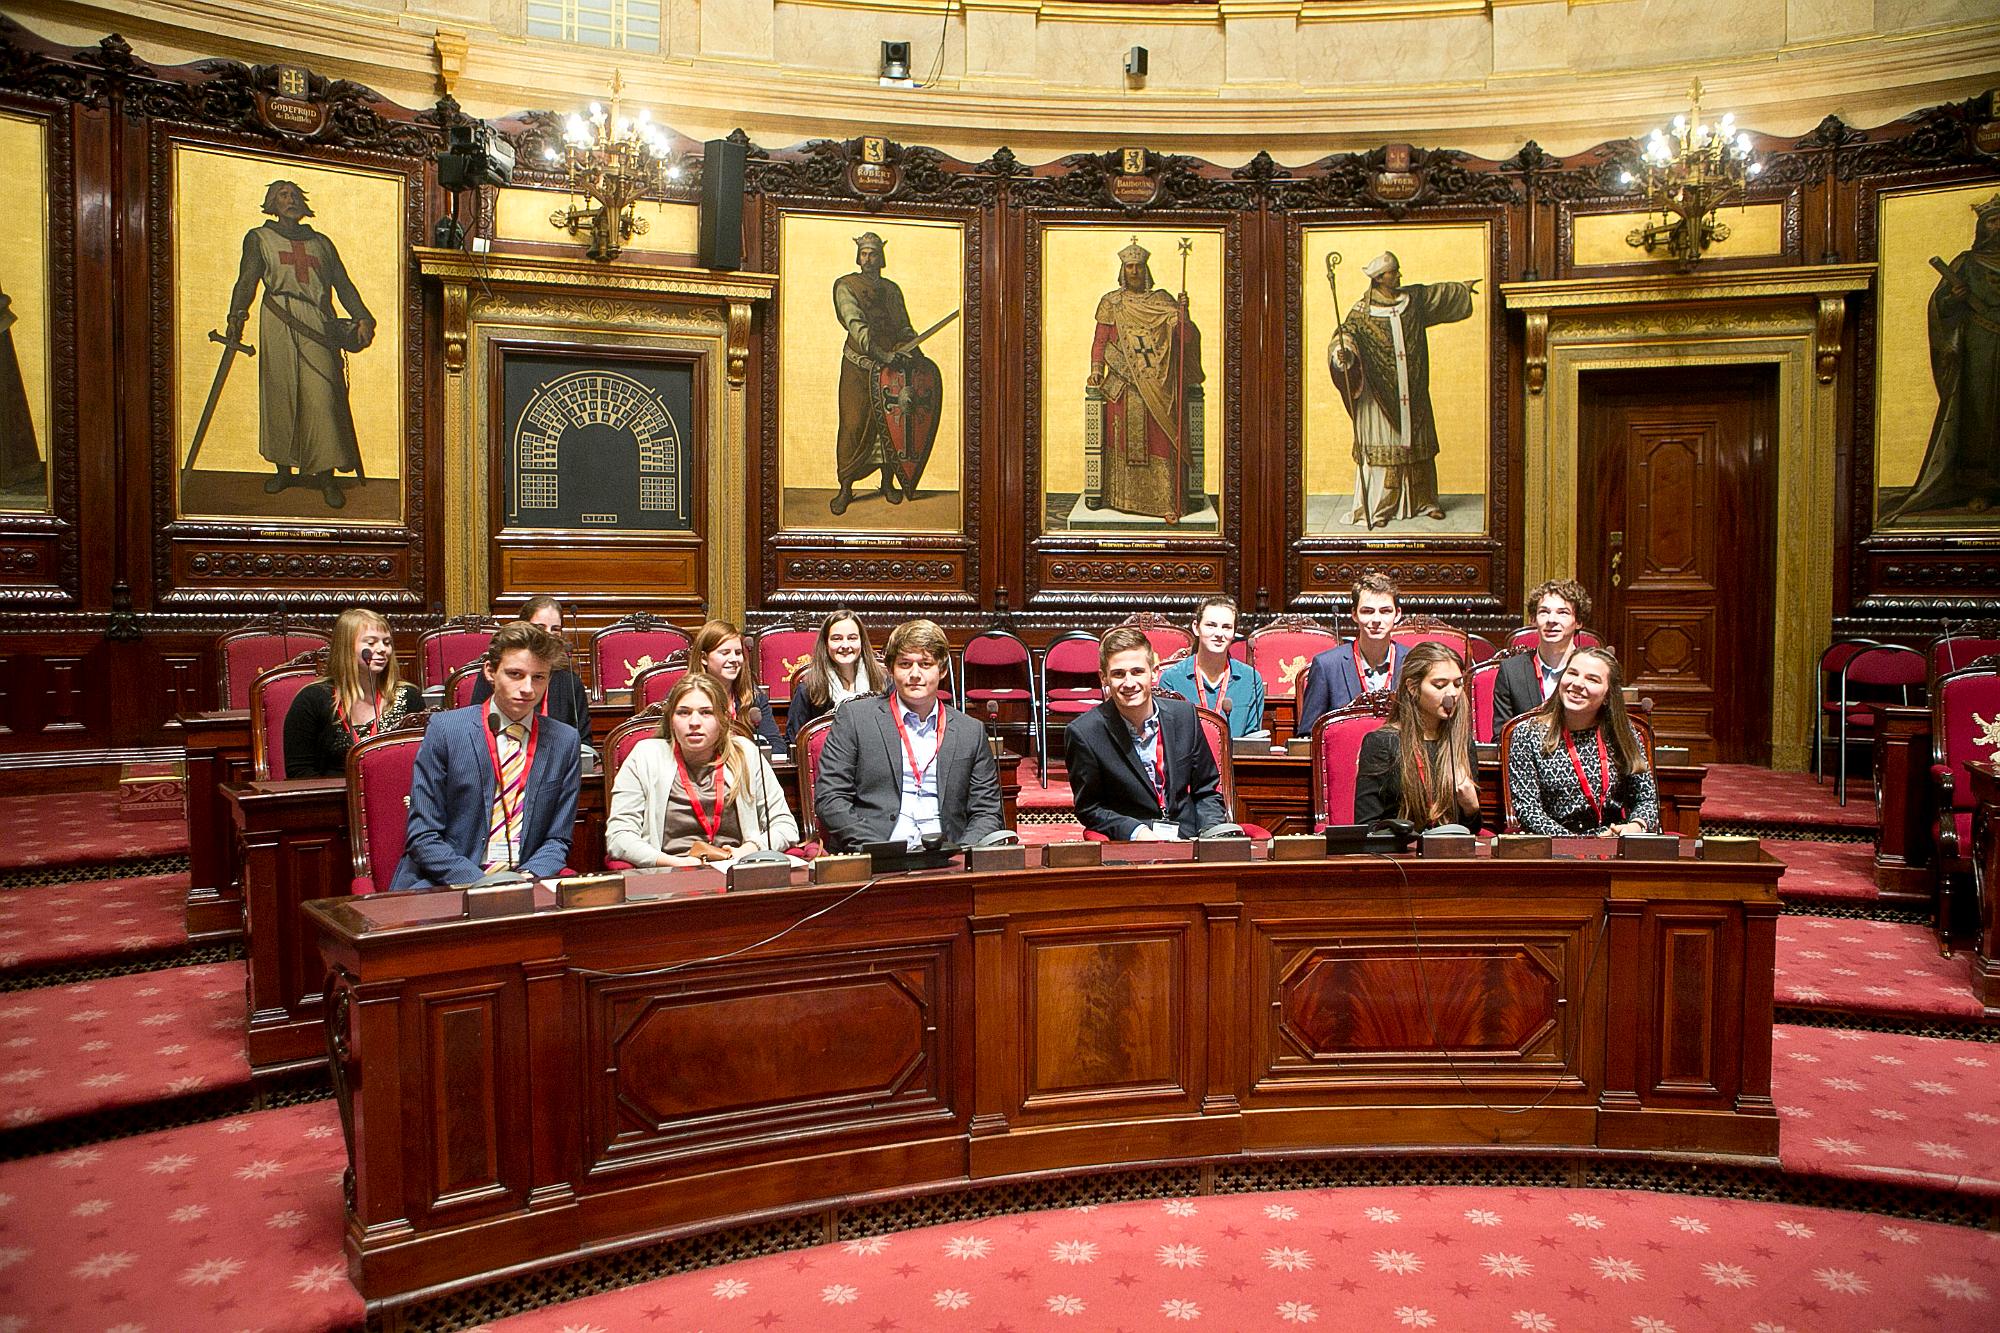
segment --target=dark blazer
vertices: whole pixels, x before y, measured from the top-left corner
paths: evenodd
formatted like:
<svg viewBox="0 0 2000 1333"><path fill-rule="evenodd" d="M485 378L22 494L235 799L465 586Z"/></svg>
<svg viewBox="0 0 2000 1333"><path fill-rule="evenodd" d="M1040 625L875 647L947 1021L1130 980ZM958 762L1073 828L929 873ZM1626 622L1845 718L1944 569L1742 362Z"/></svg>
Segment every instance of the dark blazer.
<svg viewBox="0 0 2000 1333"><path fill-rule="evenodd" d="M1357 760L1357 781L1354 810L1356 824L1372 824L1379 820L1400 818L1403 794L1400 758L1400 734L1391 726L1383 726L1365 736ZM1460 824L1474 832L1481 830L1483 813L1476 810L1443 822Z"/></svg>
<svg viewBox="0 0 2000 1333"><path fill-rule="evenodd" d="M1354 645L1349 641L1316 655L1310 665L1306 692L1299 706L1295 734L1307 737L1318 718L1325 713L1348 705L1364 693L1354 660ZM1397 683L1407 651L1401 643L1391 643L1390 689Z"/></svg>
<svg viewBox="0 0 2000 1333"><path fill-rule="evenodd" d="M334 711L332 685L324 679L306 686L293 699L283 724L284 773L277 775L287 779L345 777L346 757L353 743ZM383 711L390 725L425 708L421 692L414 684L402 683L395 698Z"/></svg>
<svg viewBox="0 0 2000 1333"><path fill-rule="evenodd" d="M834 850L854 849L890 838L900 814L904 761L902 741L889 710L897 697L891 694L854 699L838 710L824 746L814 784L814 808L823 841ZM997 767L982 723L945 703L944 734L936 764L941 834L954 843L973 843L1002 827L1002 806Z"/></svg>
<svg viewBox="0 0 2000 1333"><path fill-rule="evenodd" d="M1066 765L1077 817L1086 829L1118 841L1130 840L1139 825L1161 820L1153 787L1133 754L1132 732L1112 702L1108 700L1071 721L1065 733ZM1191 703L1156 697L1166 754L1167 820L1178 824L1183 837L1195 837L1201 830L1232 819L1219 795L1219 773Z"/></svg>
<svg viewBox="0 0 2000 1333"><path fill-rule="evenodd" d="M488 745L487 705L477 705L433 715L414 764L405 853L390 887L398 889L469 883L481 878L494 796L495 773ZM537 877L555 876L565 865L574 831L581 775L578 735L573 727L552 717L538 717L534 759L525 785L519 870Z"/></svg>
<svg viewBox="0 0 2000 1333"><path fill-rule="evenodd" d="M579 676L571 669L561 668L551 672L546 698L546 716L565 722L578 731L581 741L588 742L590 735L590 718L587 692ZM493 695L491 685L482 673L475 678L471 698L473 704L482 704Z"/></svg>
<svg viewBox="0 0 2000 1333"><path fill-rule="evenodd" d="M1505 723L1512 718L1539 708L1544 701L1540 687L1537 653L1531 650L1518 656L1504 660L1495 674L1494 735L1496 739Z"/></svg>

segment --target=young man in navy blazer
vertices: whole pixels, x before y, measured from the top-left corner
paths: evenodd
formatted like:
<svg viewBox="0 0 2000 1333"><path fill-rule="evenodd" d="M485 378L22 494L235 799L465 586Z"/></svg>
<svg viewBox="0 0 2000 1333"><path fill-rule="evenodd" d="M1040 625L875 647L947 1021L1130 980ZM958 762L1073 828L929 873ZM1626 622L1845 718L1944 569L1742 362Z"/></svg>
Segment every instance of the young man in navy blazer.
<svg viewBox="0 0 2000 1333"><path fill-rule="evenodd" d="M1326 712L1345 707L1367 692L1394 689L1407 650L1393 641L1392 633L1400 618L1399 588L1387 575L1370 570L1354 583L1352 616L1358 631L1353 641L1317 654L1310 664L1307 685L1298 710L1295 734L1309 737L1316 720Z"/></svg>
<svg viewBox="0 0 2000 1333"><path fill-rule="evenodd" d="M1568 579L1545 581L1529 594L1527 606L1538 633L1534 653L1507 658L1495 673L1494 734L1511 718L1536 709L1555 692L1574 647L1577 632L1591 612L1591 598L1578 582Z"/></svg>
<svg viewBox="0 0 2000 1333"><path fill-rule="evenodd" d="M1220 797L1218 768L1191 703L1154 696L1158 658L1142 630L1123 626L1104 635L1100 650L1100 674L1107 701L1076 718L1065 731L1066 765L1077 816L1086 829L1116 841L1166 841L1188 839L1231 818Z"/></svg>
<svg viewBox="0 0 2000 1333"><path fill-rule="evenodd" d="M553 877L564 867L571 845L580 788L580 739L574 727L541 713L551 673L568 661L563 640L536 625L519 621L500 630L489 644L483 672L494 693L486 702L432 716L414 766L405 849L391 887L396 890L478 882L486 877Z"/></svg>

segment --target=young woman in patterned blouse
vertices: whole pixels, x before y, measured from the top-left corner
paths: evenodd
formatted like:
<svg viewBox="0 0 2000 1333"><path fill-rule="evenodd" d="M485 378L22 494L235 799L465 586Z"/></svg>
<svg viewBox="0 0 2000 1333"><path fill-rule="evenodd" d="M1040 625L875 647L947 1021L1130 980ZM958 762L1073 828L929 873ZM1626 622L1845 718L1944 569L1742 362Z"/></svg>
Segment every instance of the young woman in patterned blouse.
<svg viewBox="0 0 2000 1333"><path fill-rule="evenodd" d="M1659 830L1659 810L1656 787L1643 744L1626 715L1618 660L1608 648L1577 648L1572 654L1556 691L1543 705L1514 726L1505 757L1514 812L1520 832L1529 834L1613 836Z"/></svg>

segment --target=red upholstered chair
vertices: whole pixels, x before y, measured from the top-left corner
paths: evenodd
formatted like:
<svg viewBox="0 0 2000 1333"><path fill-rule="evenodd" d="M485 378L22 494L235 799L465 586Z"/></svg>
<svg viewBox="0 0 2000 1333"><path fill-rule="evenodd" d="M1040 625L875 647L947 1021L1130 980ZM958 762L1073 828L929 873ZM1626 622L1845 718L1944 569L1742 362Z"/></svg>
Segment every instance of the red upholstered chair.
<svg viewBox="0 0 2000 1333"><path fill-rule="evenodd" d="M795 742L794 757L797 768L800 808L796 813L801 840L800 855L809 857L819 854L817 821L814 803L818 768L836 715L829 713L816 718L801 728Z"/></svg>
<svg viewBox="0 0 2000 1333"><path fill-rule="evenodd" d="M1949 673L1970 666L1980 658L2000 653L2000 621L1973 621L1955 627L1947 626L1947 634L1934 641L1929 647L1930 679L1934 681Z"/></svg>
<svg viewBox="0 0 2000 1333"><path fill-rule="evenodd" d="M1539 642L1539 631L1534 625L1519 627L1511 633L1508 647L1535 647ZM1601 637L1591 630L1579 629L1575 636L1575 645L1582 647L1595 647L1602 646Z"/></svg>
<svg viewBox="0 0 2000 1333"><path fill-rule="evenodd" d="M1470 667L1467 677L1467 684L1472 699L1475 742L1486 744L1494 743L1496 739L1495 711L1498 674L1503 662L1532 652L1533 648L1509 648Z"/></svg>
<svg viewBox="0 0 2000 1333"><path fill-rule="evenodd" d="M1829 695L1828 685L1830 677L1837 692L1839 675L1852 659L1867 648L1877 646L1877 641L1864 638L1834 640L1820 656L1816 678L1816 706L1812 729L1813 766L1816 780L1823 781L1823 753L1826 723L1839 715L1839 706Z"/></svg>
<svg viewBox="0 0 2000 1333"><path fill-rule="evenodd" d="M1099 662L1099 637L1084 631L1072 631L1052 641L1042 655L1040 681L1040 714L1037 738L1037 773L1046 788L1050 734L1055 719L1076 717L1103 702Z"/></svg>
<svg viewBox="0 0 2000 1333"><path fill-rule="evenodd" d="M1175 650L1170 654L1159 657L1159 665L1162 669L1180 662L1193 655L1194 650L1189 647L1183 647Z"/></svg>
<svg viewBox="0 0 2000 1333"><path fill-rule="evenodd" d="M1468 666L1474 665L1493 659L1499 651L1492 641L1481 635L1474 633L1467 633L1465 637L1465 654Z"/></svg>
<svg viewBox="0 0 2000 1333"><path fill-rule="evenodd" d="M1265 688L1268 720L1272 728L1274 740L1280 739L1280 730L1288 733L1296 714L1296 704L1303 691L1303 674L1315 655L1340 645L1341 635L1308 616L1282 615L1251 632L1243 644L1246 662L1259 673Z"/></svg>
<svg viewBox="0 0 2000 1333"><path fill-rule="evenodd" d="M422 686L444 686L452 672L461 665L484 655L493 635L503 625L499 620L484 616L463 616L448 620L419 637L419 662Z"/></svg>
<svg viewBox="0 0 2000 1333"><path fill-rule="evenodd" d="M349 750L347 758L347 796L353 871L351 892L358 895L388 890L404 853L414 765L431 714L425 710L405 717L389 732L363 740Z"/></svg>
<svg viewBox="0 0 2000 1333"><path fill-rule="evenodd" d="M676 651L686 653L691 649L691 636L662 619L647 613L635 613L595 631L591 639L591 655L594 668L594 697L601 701L611 692L629 689L634 676L646 667L664 661Z"/></svg>
<svg viewBox="0 0 2000 1333"><path fill-rule="evenodd" d="M1937 924L1940 946L1949 952L1953 879L1970 873L1972 866L1972 823L1976 807L1965 766L1970 762L1993 762L2000 754L2000 662L1985 661L1947 674L1937 681L1931 700L1933 719L1933 756L1932 777L1937 796L1936 865L1940 875L1937 908Z"/></svg>
<svg viewBox="0 0 2000 1333"><path fill-rule="evenodd" d="M219 681L218 698L220 707L227 709L249 708L250 685L257 676L315 649L329 647L330 639L326 632L289 624L279 620L244 627L221 635L216 642Z"/></svg>
<svg viewBox="0 0 2000 1333"><path fill-rule="evenodd" d="M249 699L253 769L256 780L267 780L275 776L282 778L285 771L283 736L286 717L292 702L303 689L326 674L329 649L321 648L301 654L299 658L261 674L251 683Z"/></svg>
<svg viewBox="0 0 2000 1333"><path fill-rule="evenodd" d="M1032 740L1037 733L1041 709L1032 651L1020 637L996 626L973 636L959 653L958 708L968 712L980 705L986 730L993 735L1020 733ZM1018 720L1006 716L1019 705L1026 718Z"/></svg>
<svg viewBox="0 0 2000 1333"><path fill-rule="evenodd" d="M473 703L473 693L477 684L483 677L484 659L483 655L452 670L444 683L444 708L451 709L467 707Z"/></svg>
<svg viewBox="0 0 2000 1333"><path fill-rule="evenodd" d="M1234 782L1232 742L1227 721L1218 711L1197 705L1196 714L1218 770L1220 795L1231 820L1240 822ZM1259 825L1242 823L1245 833L1252 838L1267 840L1271 837L1269 830Z"/></svg>
<svg viewBox="0 0 2000 1333"><path fill-rule="evenodd" d="M1406 616L1400 621L1392 635L1393 641L1406 650L1424 642L1436 642L1450 647L1464 659L1469 657L1468 636L1466 632L1441 619L1425 615Z"/></svg>
<svg viewBox="0 0 2000 1333"><path fill-rule="evenodd" d="M755 653L759 683L765 688L773 705L788 704L796 675L810 660L818 635L817 620L808 625L801 620L760 629L756 634Z"/></svg>
<svg viewBox="0 0 2000 1333"><path fill-rule="evenodd" d="M1157 657L1165 662L1174 652L1192 651L1195 638L1186 626L1172 621L1156 612L1135 612L1120 622L1118 627L1134 627L1144 632Z"/></svg>
<svg viewBox="0 0 2000 1333"><path fill-rule="evenodd" d="M1891 701L1891 692L1899 694L1901 703L1909 704L1912 689L1923 687L1929 667L1926 655L1906 646L1878 644L1864 649L1849 660L1839 674L1838 700L1832 723L1837 726L1839 754L1836 786L1838 802L1844 806L1846 800L1848 749L1851 739L1872 741L1877 728L1880 705Z"/></svg>
<svg viewBox="0 0 2000 1333"><path fill-rule="evenodd" d="M1514 732L1518 725L1534 714L1520 714L1510 719L1501 730L1499 751L1501 832L1518 832L1518 827L1512 802L1508 756ZM1655 735L1650 721L1638 713L1628 711L1628 719L1641 742L1650 768L1655 762Z"/></svg>
<svg viewBox="0 0 2000 1333"><path fill-rule="evenodd" d="M1384 724L1394 703L1391 691L1372 691L1361 696L1348 706L1325 713L1314 725L1311 742L1312 812L1315 832L1332 824L1353 824L1360 749L1365 736Z"/></svg>
<svg viewBox="0 0 2000 1333"><path fill-rule="evenodd" d="M688 651L679 650L667 655L665 659L643 668L631 678L629 684L635 713L643 711L654 705L662 704L673 687L688 672Z"/></svg>
<svg viewBox="0 0 2000 1333"><path fill-rule="evenodd" d="M664 714L663 706L655 704L639 711L613 728L606 738L602 762L602 779L604 791L604 807L608 815L617 774L633 749L641 740L658 735ZM620 872L634 868L629 863L606 857L606 871Z"/></svg>

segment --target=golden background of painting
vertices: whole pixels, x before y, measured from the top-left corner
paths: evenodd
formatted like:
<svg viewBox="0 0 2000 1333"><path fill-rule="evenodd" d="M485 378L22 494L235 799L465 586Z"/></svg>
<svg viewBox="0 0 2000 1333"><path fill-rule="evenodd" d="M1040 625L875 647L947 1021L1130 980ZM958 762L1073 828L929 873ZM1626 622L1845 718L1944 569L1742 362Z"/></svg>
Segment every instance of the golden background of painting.
<svg viewBox="0 0 2000 1333"><path fill-rule="evenodd" d="M369 480L394 480L401 476L404 413L402 300L404 287L404 180L402 176L183 146L174 153L175 458L184 459L214 377L221 349L207 334L224 329L246 234L267 220L260 208L270 181L291 179L305 191L314 214L308 223L332 241L358 292L377 322L376 339L365 351L347 356L350 401L362 460ZM268 472L272 467L258 452L259 398L257 361L238 356L231 370L197 462L199 471ZM260 336L262 284L252 300L244 337L255 347Z"/></svg>
<svg viewBox="0 0 2000 1333"><path fill-rule="evenodd" d="M1227 506L1221 483L1225 395L1224 234L1220 228L1135 229L1123 225L1050 226L1043 231L1042 352L1042 484L1044 493L1078 493L1084 485L1085 391L1099 299L1119 287L1121 251L1135 238L1147 251L1155 287L1178 294L1181 283L1180 239L1193 240L1187 271L1190 319L1200 333L1202 365L1205 373L1203 490Z"/></svg>
<svg viewBox="0 0 2000 1333"><path fill-rule="evenodd" d="M50 335L48 303L49 251L46 177L46 128L41 120L0 113L0 180L6 181L17 204L26 199L36 205L0 211L0 287L8 296L17 321L11 329L39 451L45 463L49 455Z"/></svg>
<svg viewBox="0 0 2000 1333"><path fill-rule="evenodd" d="M1643 212L1622 212L1574 215L1573 263L1583 266L1610 265L1643 265L1673 267L1675 261L1664 251L1653 253L1629 245L1626 238L1633 229L1646 224L1649 215ZM1722 209L1717 218L1729 228L1729 237L1712 243L1703 253L1704 259L1782 256L1784 205L1773 203Z"/></svg>
<svg viewBox="0 0 2000 1333"><path fill-rule="evenodd" d="M1975 220L1973 207L1996 195L1993 181L1972 186L1882 195L1879 206L1876 438L1876 477L1878 513L1883 487L1902 489L1916 482L1939 403L1930 360L1928 304L1940 277L1928 262L1933 255L1949 262L1972 246Z"/></svg>
<svg viewBox="0 0 2000 1333"><path fill-rule="evenodd" d="M551 212L582 200L580 196L557 191L515 187L498 190L494 213L494 233L498 239L543 243L572 243L581 251L588 243L587 232L574 237L550 223ZM696 255L699 248L699 208L694 205L642 201L637 208L638 217L648 222L648 231L622 243L625 249L650 253Z"/></svg>
<svg viewBox="0 0 2000 1333"><path fill-rule="evenodd" d="M872 230L885 241L884 276L899 284L912 325L920 333L955 309L959 317L925 341L922 349L939 368L943 398L941 420L921 488L926 497L962 486L964 327L978 312L964 310L964 228L958 222L834 216L789 212L781 217L779 233L779 470L781 487L837 489L838 385L846 332L834 312L832 289L836 278L856 272L854 237ZM868 522L874 511L861 507L836 520L821 507L809 514L781 513L781 527L912 529L900 510L888 510L885 522ZM879 472L856 485L875 486Z"/></svg>
<svg viewBox="0 0 2000 1333"><path fill-rule="evenodd" d="M1304 432L1305 491L1309 495L1352 494L1354 477L1352 422L1327 370L1327 349L1336 327L1369 286L1361 267L1386 250L1396 253L1405 285L1481 279L1469 319L1429 328L1430 391L1440 444L1436 462L1439 493L1485 496L1488 473L1489 427L1489 340L1492 303L1487 224L1417 225L1308 228L1302 232ZM1336 249L1344 256L1338 272L1340 306L1337 311L1326 277L1326 257Z"/></svg>

